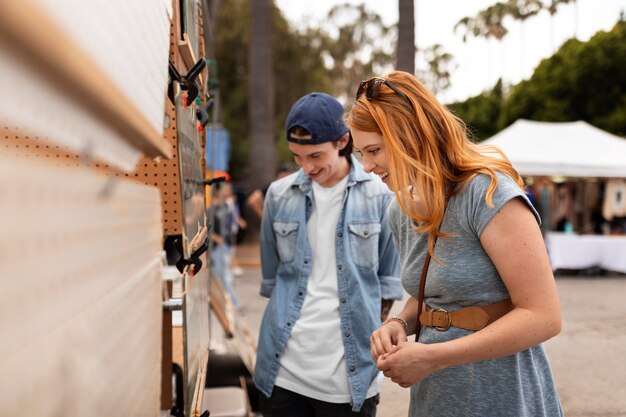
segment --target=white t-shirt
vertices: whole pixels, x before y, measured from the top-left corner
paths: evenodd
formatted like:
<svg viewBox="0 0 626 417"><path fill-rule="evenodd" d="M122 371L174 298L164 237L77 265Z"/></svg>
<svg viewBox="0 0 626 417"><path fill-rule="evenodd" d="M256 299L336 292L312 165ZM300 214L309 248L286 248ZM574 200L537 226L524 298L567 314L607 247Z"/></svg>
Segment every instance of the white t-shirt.
<svg viewBox="0 0 626 417"><path fill-rule="evenodd" d="M308 397L332 403L349 403L351 400L345 363L339 312L339 305L336 268L335 234L348 179L347 176L336 185L327 188L313 182L313 195L312 212L307 225L308 238L312 251L312 269L300 317L295 324L281 360L281 364L275 385ZM367 397L373 396L379 392L379 378L370 387Z"/></svg>

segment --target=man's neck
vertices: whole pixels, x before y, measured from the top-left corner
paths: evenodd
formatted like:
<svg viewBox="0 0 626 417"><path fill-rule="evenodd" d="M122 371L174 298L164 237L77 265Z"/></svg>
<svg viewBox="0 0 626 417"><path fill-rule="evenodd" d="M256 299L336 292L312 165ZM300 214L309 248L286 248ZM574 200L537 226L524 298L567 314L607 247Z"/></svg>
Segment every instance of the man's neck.
<svg viewBox="0 0 626 417"><path fill-rule="evenodd" d="M340 182L349 174L351 166L346 157L342 157L338 163L340 166L338 170L336 175L331 178L322 186L326 188L332 187L336 185Z"/></svg>

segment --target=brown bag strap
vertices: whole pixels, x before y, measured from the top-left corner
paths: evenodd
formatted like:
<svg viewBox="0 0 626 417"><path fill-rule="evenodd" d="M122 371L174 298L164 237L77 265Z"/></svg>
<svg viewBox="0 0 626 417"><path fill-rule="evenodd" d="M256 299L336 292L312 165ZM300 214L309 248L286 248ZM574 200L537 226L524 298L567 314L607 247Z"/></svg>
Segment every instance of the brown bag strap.
<svg viewBox="0 0 626 417"><path fill-rule="evenodd" d="M420 332L421 328L420 316L422 312L422 307L423 303L425 286L426 278L431 258L431 254L428 250L426 256L424 263L421 275L418 297L418 310L416 319L416 327L415 342L418 342ZM448 203L453 193L455 187L451 186L448 190L445 201L444 206L444 217L448 206ZM435 235L435 241L433 247L433 253L437 240L437 235ZM443 225L443 218L442 223Z"/></svg>
<svg viewBox="0 0 626 417"><path fill-rule="evenodd" d="M426 256L424 263L421 275L418 297L418 306L416 326L415 342L418 342L421 326L420 318L422 311L426 278L431 258L431 254L428 250ZM435 242L436 245L436 239Z"/></svg>

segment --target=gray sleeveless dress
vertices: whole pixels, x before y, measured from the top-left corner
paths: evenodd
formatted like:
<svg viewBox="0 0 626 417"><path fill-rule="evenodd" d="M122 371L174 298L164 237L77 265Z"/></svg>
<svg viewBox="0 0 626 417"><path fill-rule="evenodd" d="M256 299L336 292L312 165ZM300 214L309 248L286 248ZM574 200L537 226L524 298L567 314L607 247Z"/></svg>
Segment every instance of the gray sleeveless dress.
<svg viewBox="0 0 626 417"><path fill-rule="evenodd" d="M421 382L411 387L411 402L409 413L410 417L526 417L551 417L563 415L558 395L543 346L539 345L510 356L453 367L436 372ZM431 261L427 277L424 301L434 308L443 308L450 311L473 305L486 305L509 298L507 289L479 240L482 231L499 209L512 199L518 197L525 201L539 222L539 216L519 186L508 176L498 174L498 186L493 197L493 209L486 205L485 197L490 181L489 177L481 174L477 176L449 201L441 230L454 233L453 237L437 239L434 254L444 265ZM389 219L401 260L401 273L403 285L407 292L417 299L421 272L427 249L427 236L413 233L411 220L402 210L395 200L390 207ZM470 334L470 331L452 327L444 333L423 325L419 342L428 344L451 340Z"/></svg>

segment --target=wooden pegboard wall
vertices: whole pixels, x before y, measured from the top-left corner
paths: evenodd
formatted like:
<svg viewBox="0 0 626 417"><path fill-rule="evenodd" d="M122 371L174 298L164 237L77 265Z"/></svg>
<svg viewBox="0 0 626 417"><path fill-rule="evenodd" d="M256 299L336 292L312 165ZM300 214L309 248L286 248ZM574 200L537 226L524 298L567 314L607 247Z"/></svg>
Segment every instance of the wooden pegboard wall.
<svg viewBox="0 0 626 417"><path fill-rule="evenodd" d="M169 119L169 126L164 132L164 136L172 150L172 159L156 161L146 157L141 158L134 172L127 173L123 172L107 164L90 161L72 151L69 147L51 143L47 137L30 133L27 129L19 129L4 122L2 128L3 133L0 139L0 152L8 156L35 160L39 163L55 166L76 167L91 167L103 175L129 178L143 184L157 187L161 193L163 211L162 215L164 236L181 234L182 210L180 198L179 173L176 139L176 116L175 107L168 102L167 112Z"/></svg>
<svg viewBox="0 0 626 417"><path fill-rule="evenodd" d="M206 60L206 52L204 38L204 32L203 7L199 7L199 20L198 24L199 30L199 53L202 58ZM206 158L206 140L207 138L205 129L202 136L200 141L202 149L202 156L203 166L207 167ZM209 81L209 70L207 69L206 73L206 77L202 77L201 80L207 85ZM205 104L208 97L204 95L204 88L200 88L201 93L203 98L203 101Z"/></svg>
<svg viewBox="0 0 626 417"><path fill-rule="evenodd" d="M135 171L129 175L139 181L143 180L146 183L151 182L160 189L163 209L162 215L164 236L182 235L182 203L180 193L180 171L177 146L176 109L170 100L166 97L166 111L168 123L164 131L164 138L171 148L172 156L170 160L157 161L147 158L142 158L139 162ZM183 64L178 52L176 28L174 24L177 18L175 15L170 23L170 46L169 59L178 65Z"/></svg>
<svg viewBox="0 0 626 417"><path fill-rule="evenodd" d="M4 278L0 299L0 332L7 337L0 338L0 416L38 415L88 416L103 417L113 415L153 416L158 414L158 396L159 362L161 355L161 258L162 242L159 195L155 189L124 180L113 184L90 169L54 167L39 162L0 155L0 225L0 275Z"/></svg>
<svg viewBox="0 0 626 417"><path fill-rule="evenodd" d="M27 128L18 129L5 120L2 121L0 141L0 152L7 155L35 160L40 163L48 163L55 166L77 167L84 166L95 168L97 172L107 176L125 177L147 185L155 186L160 190L163 210L162 215L164 236L177 235L182 234L182 206L180 196L179 171L177 145L176 112L175 106L166 97L166 108L169 126L164 130L164 138L172 150L172 158L168 160L155 160L145 157L141 158L133 172L126 173L105 163L98 163L88 160L74 152L67 146L53 144L47 137L29 132ZM184 66L182 60L178 56L178 47L173 23L170 23L170 59Z"/></svg>
<svg viewBox="0 0 626 417"><path fill-rule="evenodd" d="M34 134L26 129L19 129L4 121L0 138L0 150L8 155L29 158L59 166L88 166L105 175L110 176L126 177L144 184L157 187L161 191L163 228L164 236L182 235L182 207L179 178L180 172L178 160L176 118L176 107L166 98L166 112L169 120L168 125L164 132L164 137L172 153L172 158L168 160L155 160L145 157L140 160L133 172L126 173L105 163L98 163L90 161L79 155L66 146L53 144L49 141L48 137ZM180 53L177 41L178 35L174 23L170 21L170 49L169 58L183 71L188 71ZM200 9L199 18L199 45L200 54L204 59L205 51L203 33L202 11ZM206 136L202 134L201 143L203 156L206 151ZM205 93L201 88L201 94Z"/></svg>
<svg viewBox="0 0 626 417"><path fill-rule="evenodd" d="M198 37L199 49L198 47L200 57L202 58L206 58L206 54L204 41L204 37L203 14L203 8L199 6L198 21L199 19L198 26Z"/></svg>
<svg viewBox="0 0 626 417"><path fill-rule="evenodd" d="M179 169L177 143L176 114L176 108L167 100L167 114L169 118L169 125L164 132L164 137L171 147L172 159L168 160L157 161L147 158L142 158L139 162L135 171L126 175L132 179L156 186L160 190L161 194L163 212L162 213L164 236L178 235L182 234L182 205L180 193Z"/></svg>

